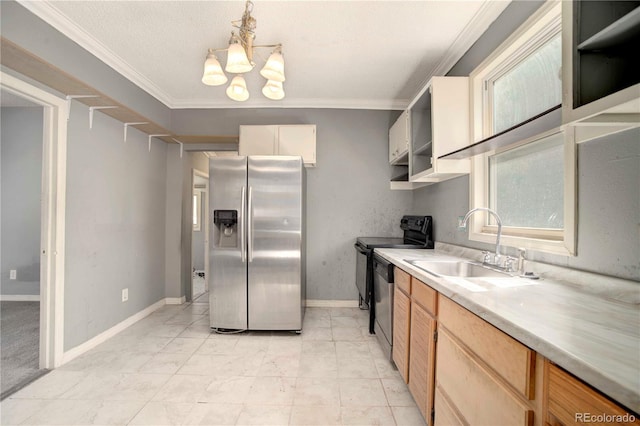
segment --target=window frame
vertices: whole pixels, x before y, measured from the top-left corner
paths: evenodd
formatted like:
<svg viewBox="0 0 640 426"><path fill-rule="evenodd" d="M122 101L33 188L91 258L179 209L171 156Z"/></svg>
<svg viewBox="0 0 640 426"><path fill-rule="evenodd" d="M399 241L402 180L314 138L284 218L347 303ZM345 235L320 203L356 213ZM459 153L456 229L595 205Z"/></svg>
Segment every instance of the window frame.
<svg viewBox="0 0 640 426"><path fill-rule="evenodd" d="M541 129L539 134L504 147L471 158L470 189L469 209L489 206L489 157L559 133L563 133L564 143L564 230L556 230L502 226L502 245L518 247L564 255L576 255L576 150L574 129L570 127L560 127L552 129ZM472 117L471 117L472 139L476 142L491 136L493 132L493 119L491 111L488 84L512 68L558 34L561 29L561 5L559 1L551 0L544 4L498 48L470 74L470 82ZM497 226L490 223L489 215L475 214L469 220L469 240L495 244Z"/></svg>

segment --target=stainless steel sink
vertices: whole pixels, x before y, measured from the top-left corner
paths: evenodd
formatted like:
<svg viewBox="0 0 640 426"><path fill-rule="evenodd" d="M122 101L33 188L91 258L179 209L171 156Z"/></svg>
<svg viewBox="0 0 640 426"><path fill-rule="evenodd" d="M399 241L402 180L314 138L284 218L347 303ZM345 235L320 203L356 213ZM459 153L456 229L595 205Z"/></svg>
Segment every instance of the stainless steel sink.
<svg viewBox="0 0 640 426"><path fill-rule="evenodd" d="M510 277L508 273L495 270L485 267L479 264L465 261L434 261L414 260L406 259L407 262L435 276L441 277L463 277L467 278L486 277Z"/></svg>

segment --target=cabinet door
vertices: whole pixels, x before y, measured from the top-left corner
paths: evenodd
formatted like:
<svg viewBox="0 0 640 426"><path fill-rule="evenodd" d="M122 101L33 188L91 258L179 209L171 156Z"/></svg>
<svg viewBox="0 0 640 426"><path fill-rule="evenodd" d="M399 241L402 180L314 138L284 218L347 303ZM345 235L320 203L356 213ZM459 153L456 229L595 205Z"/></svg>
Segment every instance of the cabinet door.
<svg viewBox="0 0 640 426"><path fill-rule="evenodd" d="M316 125L292 125L290 126L279 126L278 133L278 146L277 155L301 156L305 165L311 165L315 166L316 160Z"/></svg>
<svg viewBox="0 0 640 426"><path fill-rule="evenodd" d="M595 425L640 425L640 419L632 420L626 410L584 384L567 372L554 365L548 363L546 367L548 371L548 413L556 418L554 424L570 425L578 423L589 423ZM596 414L611 417L606 422L602 419L596 420ZM590 420L585 419L587 415L591 416Z"/></svg>
<svg viewBox="0 0 640 426"><path fill-rule="evenodd" d="M278 126L240 126L239 149L239 155L243 156L254 155L272 155L276 154L276 141Z"/></svg>
<svg viewBox="0 0 640 426"><path fill-rule="evenodd" d="M436 158L440 156L468 146L470 142L469 97L469 77L432 77L432 99L431 109L432 119L432 134L434 143L432 155Z"/></svg>
<svg viewBox="0 0 640 426"><path fill-rule="evenodd" d="M449 397L452 404L464 419L466 423L471 425L522 426L533 426L533 410L526 406L498 381L449 335L443 327L439 327L438 333L437 356L437 384Z"/></svg>
<svg viewBox="0 0 640 426"><path fill-rule="evenodd" d="M408 112L404 111L392 126L389 131L389 162L394 163L401 157L408 152L409 146L409 138L408 134L409 130L409 118Z"/></svg>
<svg viewBox="0 0 640 426"><path fill-rule="evenodd" d="M409 365L409 346L410 316L411 302L409 297L395 286L394 291L393 331L393 347L392 358L406 384L409 379L408 373Z"/></svg>
<svg viewBox="0 0 640 426"><path fill-rule="evenodd" d="M419 304L412 302L411 311L409 355L409 389L425 419L429 419L433 405L434 386L435 348L434 333L435 335L436 322L426 310L422 308Z"/></svg>

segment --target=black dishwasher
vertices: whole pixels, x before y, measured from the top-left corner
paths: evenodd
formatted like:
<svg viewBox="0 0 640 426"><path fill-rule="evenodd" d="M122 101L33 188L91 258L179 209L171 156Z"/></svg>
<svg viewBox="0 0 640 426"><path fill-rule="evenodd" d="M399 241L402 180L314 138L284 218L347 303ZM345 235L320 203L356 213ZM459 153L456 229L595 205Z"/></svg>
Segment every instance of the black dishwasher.
<svg viewBox="0 0 640 426"><path fill-rule="evenodd" d="M374 309L375 315L375 322L374 326L375 334L384 353L391 361L392 353L393 331L393 317L394 267L392 264L374 252L373 261L373 268L374 272L373 281L373 294L375 301Z"/></svg>

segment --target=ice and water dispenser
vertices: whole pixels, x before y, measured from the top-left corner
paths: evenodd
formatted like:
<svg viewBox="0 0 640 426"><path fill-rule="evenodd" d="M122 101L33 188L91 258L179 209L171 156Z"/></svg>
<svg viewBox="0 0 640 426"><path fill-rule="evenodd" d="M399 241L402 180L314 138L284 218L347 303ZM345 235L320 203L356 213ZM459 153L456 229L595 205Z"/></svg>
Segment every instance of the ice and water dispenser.
<svg viewBox="0 0 640 426"><path fill-rule="evenodd" d="M233 248L238 247L239 243L238 236L238 217L237 210L214 210L214 235L213 235L215 247L224 248Z"/></svg>

